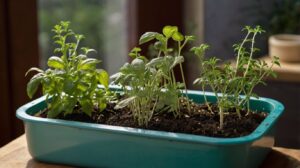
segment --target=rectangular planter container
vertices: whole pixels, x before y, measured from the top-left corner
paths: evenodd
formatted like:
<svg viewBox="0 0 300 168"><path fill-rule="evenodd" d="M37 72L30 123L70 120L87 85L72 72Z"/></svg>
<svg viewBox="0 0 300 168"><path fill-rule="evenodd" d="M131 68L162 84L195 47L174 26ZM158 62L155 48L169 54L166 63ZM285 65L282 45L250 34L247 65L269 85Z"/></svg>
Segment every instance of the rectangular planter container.
<svg viewBox="0 0 300 168"><path fill-rule="evenodd" d="M266 98L252 99L250 105L252 110L268 112L269 114L254 132L247 136L235 138L218 138L178 133L148 130L125 127L96 124L42 118L31 116L46 106L45 97L41 97L21 107L17 111L17 117L24 121L25 129L29 151L34 159L45 162L90 167L127 168L145 168L149 167L174 168L190 167L217 168L251 168L259 166L274 144L274 124L285 108L282 104L274 100ZM196 102L203 102L203 93L198 91L188 91L188 96ZM212 93L206 93L209 101L216 101Z"/></svg>

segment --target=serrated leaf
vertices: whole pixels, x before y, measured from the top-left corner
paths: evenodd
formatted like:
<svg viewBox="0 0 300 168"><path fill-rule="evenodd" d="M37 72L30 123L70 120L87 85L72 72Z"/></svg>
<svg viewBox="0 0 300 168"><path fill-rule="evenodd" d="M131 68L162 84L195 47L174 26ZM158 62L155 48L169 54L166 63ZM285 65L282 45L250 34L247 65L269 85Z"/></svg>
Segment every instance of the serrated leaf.
<svg viewBox="0 0 300 168"><path fill-rule="evenodd" d="M63 61L60 57L54 56L53 56L48 59L48 63L47 63L49 67L57 69L64 69L64 65Z"/></svg>
<svg viewBox="0 0 300 168"><path fill-rule="evenodd" d="M159 33L153 32L147 32L145 33L140 37L139 42L140 45L150 41L156 38L156 35Z"/></svg>
<svg viewBox="0 0 300 168"><path fill-rule="evenodd" d="M134 97L130 97L122 100L123 101L118 102L116 106L113 108L117 109L120 109L125 107L129 105L132 101L136 99L136 96L132 96Z"/></svg>
<svg viewBox="0 0 300 168"><path fill-rule="evenodd" d="M106 71L102 69L98 69L97 72L97 78L100 83L101 84L106 88L108 88L109 84L109 75Z"/></svg>
<svg viewBox="0 0 300 168"><path fill-rule="evenodd" d="M43 78L43 73L39 73L35 75L31 78L31 79L27 85L27 95L29 96L30 100L36 92L40 83L41 83L41 81Z"/></svg>

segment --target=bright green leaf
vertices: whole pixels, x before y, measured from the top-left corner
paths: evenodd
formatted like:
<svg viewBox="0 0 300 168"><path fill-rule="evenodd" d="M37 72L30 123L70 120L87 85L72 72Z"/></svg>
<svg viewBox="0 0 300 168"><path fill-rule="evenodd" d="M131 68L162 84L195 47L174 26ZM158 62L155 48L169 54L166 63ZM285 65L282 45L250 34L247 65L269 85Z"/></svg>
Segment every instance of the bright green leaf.
<svg viewBox="0 0 300 168"><path fill-rule="evenodd" d="M179 42L184 40L184 36L179 32L174 32L172 36L172 38L174 41L178 41Z"/></svg>
<svg viewBox="0 0 300 168"><path fill-rule="evenodd" d="M100 83L101 84L106 88L108 88L109 84L109 75L106 71L102 69L98 69L97 72L97 78Z"/></svg>
<svg viewBox="0 0 300 168"><path fill-rule="evenodd" d="M27 85L27 96L28 94L29 98L32 98L33 96L36 92L40 83L41 83L41 81L43 78L43 73L39 73L35 75L31 78L31 79Z"/></svg>
<svg viewBox="0 0 300 168"><path fill-rule="evenodd" d="M84 60L79 64L78 69L81 70L91 70L95 68L97 66L95 65L99 63L102 62L98 60L93 58L89 58Z"/></svg>
<svg viewBox="0 0 300 168"><path fill-rule="evenodd" d="M156 35L159 33L153 32L147 32L145 33L140 37L139 42L140 45L150 41L156 38Z"/></svg>
<svg viewBox="0 0 300 168"><path fill-rule="evenodd" d="M47 63L49 67L57 69L64 69L64 64L62 59L56 56L53 56L48 59L48 63Z"/></svg>
<svg viewBox="0 0 300 168"><path fill-rule="evenodd" d="M135 47L130 51L133 52L137 52L137 53L141 51L141 48L137 47Z"/></svg>
<svg viewBox="0 0 300 168"><path fill-rule="evenodd" d="M163 34L168 38L172 37L172 35L176 32L178 32L178 28L175 26L165 26L163 29Z"/></svg>

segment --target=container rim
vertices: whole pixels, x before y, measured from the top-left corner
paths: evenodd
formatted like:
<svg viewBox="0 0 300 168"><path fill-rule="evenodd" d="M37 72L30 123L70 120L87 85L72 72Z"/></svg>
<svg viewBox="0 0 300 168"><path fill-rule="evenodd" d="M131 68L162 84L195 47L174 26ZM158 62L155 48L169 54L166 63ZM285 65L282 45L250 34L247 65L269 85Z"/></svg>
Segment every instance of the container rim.
<svg viewBox="0 0 300 168"><path fill-rule="evenodd" d="M262 137L274 124L279 117L283 112L284 108L283 104L275 100L268 98L260 97L259 99L253 98L251 99L258 101L264 102L272 106L273 110L269 112L269 114L254 131L250 134L246 136L231 138L225 138L211 137L199 135L194 135L190 134L169 132L164 131L148 130L144 129L127 127L107 125L101 124L79 122L77 121L69 121L58 119L41 118L32 116L27 114L28 110L37 105L45 101L45 95L24 105L17 109L16 116L25 122L37 123L42 124L52 124L81 129L85 129L99 131L103 131L112 133L117 134L122 134L134 136L142 136L147 138L162 139L173 141L177 141L193 143L202 143L214 145L228 145L243 144L252 142ZM188 94L196 94L203 95L203 92L201 91L188 90ZM205 95L215 95L211 92L205 92Z"/></svg>

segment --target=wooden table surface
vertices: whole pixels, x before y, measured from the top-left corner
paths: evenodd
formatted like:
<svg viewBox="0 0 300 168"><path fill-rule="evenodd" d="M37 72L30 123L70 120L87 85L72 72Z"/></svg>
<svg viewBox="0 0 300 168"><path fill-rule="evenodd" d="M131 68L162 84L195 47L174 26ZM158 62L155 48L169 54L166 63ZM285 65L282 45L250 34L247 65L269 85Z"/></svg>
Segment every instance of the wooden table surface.
<svg viewBox="0 0 300 168"><path fill-rule="evenodd" d="M11 142L5 146L0 149L0 168L71 168L68 166L58 165L43 163L33 160L28 152L25 135L22 136ZM300 150L283 148L274 147L273 149L263 163L261 167L264 168L300 168Z"/></svg>
<svg viewBox="0 0 300 168"><path fill-rule="evenodd" d="M271 78L269 79L278 81L295 82L300 82L300 62L282 62L282 61L280 62L281 66L280 67L276 66L273 67L273 71L277 74L277 78ZM270 65L272 60L271 57L267 56L265 56L260 59L266 61L266 63Z"/></svg>

